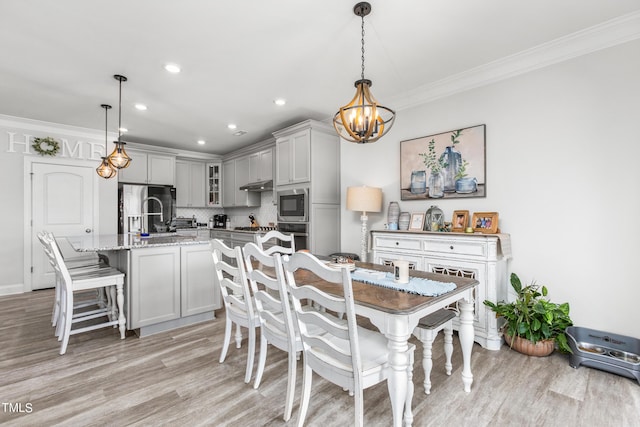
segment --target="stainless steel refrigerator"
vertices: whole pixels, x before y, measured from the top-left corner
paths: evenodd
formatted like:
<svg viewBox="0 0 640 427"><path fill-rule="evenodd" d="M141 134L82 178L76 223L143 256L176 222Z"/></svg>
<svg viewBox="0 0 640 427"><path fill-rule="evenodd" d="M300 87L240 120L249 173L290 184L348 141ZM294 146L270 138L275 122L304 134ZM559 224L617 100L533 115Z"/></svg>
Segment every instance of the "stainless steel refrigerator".
<svg viewBox="0 0 640 427"><path fill-rule="evenodd" d="M118 192L119 200L119 218L118 233L122 234L153 233L175 231L170 229L171 221L175 216L176 210L176 192L174 187L163 186L119 184Z"/></svg>

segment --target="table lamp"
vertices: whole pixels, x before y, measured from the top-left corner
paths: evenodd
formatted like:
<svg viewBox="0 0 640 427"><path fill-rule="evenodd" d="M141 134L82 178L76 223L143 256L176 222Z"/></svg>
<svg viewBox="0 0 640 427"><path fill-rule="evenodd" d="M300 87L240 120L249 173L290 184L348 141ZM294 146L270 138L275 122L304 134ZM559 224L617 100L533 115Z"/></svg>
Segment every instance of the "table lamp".
<svg viewBox="0 0 640 427"><path fill-rule="evenodd" d="M380 212L382 208L382 193L381 188L362 186L356 187L347 187L347 209L349 210L362 212L361 219L362 223L361 232L361 254L360 258L362 262L367 262L367 221L368 219L367 212Z"/></svg>

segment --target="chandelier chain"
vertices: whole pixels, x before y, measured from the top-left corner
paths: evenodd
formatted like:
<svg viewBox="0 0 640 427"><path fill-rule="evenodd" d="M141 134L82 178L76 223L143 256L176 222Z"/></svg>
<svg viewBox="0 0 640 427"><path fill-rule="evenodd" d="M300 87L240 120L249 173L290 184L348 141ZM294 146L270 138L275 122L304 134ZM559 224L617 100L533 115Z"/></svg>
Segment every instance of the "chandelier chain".
<svg viewBox="0 0 640 427"><path fill-rule="evenodd" d="M361 52L362 54L361 59L362 63L361 68L361 79L364 80L365 60L365 43L364 38L365 34L364 23L364 16L365 15L361 16Z"/></svg>

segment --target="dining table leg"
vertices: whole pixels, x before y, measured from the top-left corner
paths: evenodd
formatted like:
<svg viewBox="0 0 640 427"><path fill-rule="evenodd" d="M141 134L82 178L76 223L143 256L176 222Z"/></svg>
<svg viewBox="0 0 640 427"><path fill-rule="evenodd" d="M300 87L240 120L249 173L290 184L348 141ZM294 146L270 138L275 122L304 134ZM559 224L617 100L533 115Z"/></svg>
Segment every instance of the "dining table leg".
<svg viewBox="0 0 640 427"><path fill-rule="evenodd" d="M460 318L459 337L463 359L462 379L465 392L470 392L473 380L473 376L471 370L471 357L474 340L474 329L473 300L459 300Z"/></svg>
<svg viewBox="0 0 640 427"><path fill-rule="evenodd" d="M393 415L393 423L394 427L402 427L405 410L406 405L411 405L410 400L408 403L408 370L410 361L408 351L408 340L410 336L409 332L400 331L402 328L400 320L396 319L395 325L391 325L386 336L388 340L390 373L387 380ZM410 426L412 420L410 419L404 421L406 426ZM408 415L412 414L408 411ZM405 327L407 326L405 321Z"/></svg>

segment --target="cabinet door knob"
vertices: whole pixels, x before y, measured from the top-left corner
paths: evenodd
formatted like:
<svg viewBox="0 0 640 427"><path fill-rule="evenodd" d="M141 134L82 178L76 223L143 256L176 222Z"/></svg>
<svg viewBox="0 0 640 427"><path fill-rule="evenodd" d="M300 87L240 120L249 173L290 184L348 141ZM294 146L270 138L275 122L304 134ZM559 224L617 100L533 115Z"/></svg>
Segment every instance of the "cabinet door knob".
<svg viewBox="0 0 640 427"><path fill-rule="evenodd" d="M453 244L451 247L450 245L450 249L453 250L454 248Z"/></svg>
<svg viewBox="0 0 640 427"><path fill-rule="evenodd" d="M395 243L398 247L399 243L399 242L395 242Z"/></svg>
<svg viewBox="0 0 640 427"><path fill-rule="evenodd" d="M90 228L86 228L85 231L87 233L91 233L92 229Z"/></svg>

